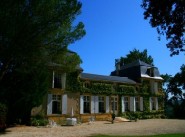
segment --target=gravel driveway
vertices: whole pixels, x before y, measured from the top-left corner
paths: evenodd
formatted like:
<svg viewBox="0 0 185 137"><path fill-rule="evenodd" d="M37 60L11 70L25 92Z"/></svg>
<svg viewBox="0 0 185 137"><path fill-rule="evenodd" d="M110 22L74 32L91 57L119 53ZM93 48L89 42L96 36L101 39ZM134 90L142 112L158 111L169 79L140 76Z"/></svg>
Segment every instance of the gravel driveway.
<svg viewBox="0 0 185 137"><path fill-rule="evenodd" d="M11 128L8 128L6 133L4 134L0 134L0 137L85 137L97 134L118 135L152 135L156 134L177 133L185 133L185 120L157 119L152 119L148 120L140 120L137 122L124 122L111 124L110 122L104 121L98 121L91 124L86 123L80 124L82 125L70 126L66 126L46 127L29 127L23 126Z"/></svg>

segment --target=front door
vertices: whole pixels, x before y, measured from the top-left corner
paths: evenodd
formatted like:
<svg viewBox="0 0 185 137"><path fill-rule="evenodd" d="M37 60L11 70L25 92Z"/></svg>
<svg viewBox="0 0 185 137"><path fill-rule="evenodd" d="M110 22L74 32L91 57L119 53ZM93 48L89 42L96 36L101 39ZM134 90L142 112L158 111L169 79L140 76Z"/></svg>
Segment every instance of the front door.
<svg viewBox="0 0 185 137"><path fill-rule="evenodd" d="M112 96L111 99L111 112L117 115L118 113L118 97L116 96Z"/></svg>

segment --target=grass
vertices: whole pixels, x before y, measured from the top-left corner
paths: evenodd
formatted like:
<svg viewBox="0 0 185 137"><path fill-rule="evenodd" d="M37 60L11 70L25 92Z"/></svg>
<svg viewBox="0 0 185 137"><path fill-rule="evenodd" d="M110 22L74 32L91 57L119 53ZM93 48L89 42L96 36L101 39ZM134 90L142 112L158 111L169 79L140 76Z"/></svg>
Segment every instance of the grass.
<svg viewBox="0 0 185 137"><path fill-rule="evenodd" d="M120 136L112 135L114 136L108 135L100 135L90 136L93 137L185 137L185 134L164 134L160 135L154 135L140 136Z"/></svg>

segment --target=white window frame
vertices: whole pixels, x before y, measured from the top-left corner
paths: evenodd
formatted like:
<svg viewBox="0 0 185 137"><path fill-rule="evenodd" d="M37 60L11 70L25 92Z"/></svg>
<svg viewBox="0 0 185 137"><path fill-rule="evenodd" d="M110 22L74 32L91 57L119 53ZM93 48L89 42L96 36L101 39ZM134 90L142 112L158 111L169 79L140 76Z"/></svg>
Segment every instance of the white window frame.
<svg viewBox="0 0 185 137"><path fill-rule="evenodd" d="M62 99L61 95L56 94L52 94L52 112L50 113L55 114L61 114L62 113L62 109L60 108L62 108L61 103L62 105ZM57 107L58 111L57 109L58 112L54 113L56 112L53 112L53 103L56 102L57 102ZM59 106L58 107L58 105L59 105Z"/></svg>
<svg viewBox="0 0 185 137"><path fill-rule="evenodd" d="M52 78L52 88L56 88L65 89L66 85L66 73L62 73L55 71L53 71ZM58 83L58 85L55 84Z"/></svg>
<svg viewBox="0 0 185 137"><path fill-rule="evenodd" d="M124 97L124 110L126 112L130 111L130 100L128 96L126 96ZM128 104L126 105L126 104ZM128 105L128 106L127 105Z"/></svg>

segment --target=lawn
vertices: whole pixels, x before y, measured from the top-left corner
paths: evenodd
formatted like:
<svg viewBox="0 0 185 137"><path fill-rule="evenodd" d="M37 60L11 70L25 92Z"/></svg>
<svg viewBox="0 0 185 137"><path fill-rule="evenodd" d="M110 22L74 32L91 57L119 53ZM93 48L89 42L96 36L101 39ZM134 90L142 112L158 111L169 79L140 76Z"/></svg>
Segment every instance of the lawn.
<svg viewBox="0 0 185 137"><path fill-rule="evenodd" d="M113 135L114 136L108 135L100 135L90 136L93 137L185 137L185 134L165 134L161 135L154 135L140 136L115 136Z"/></svg>

